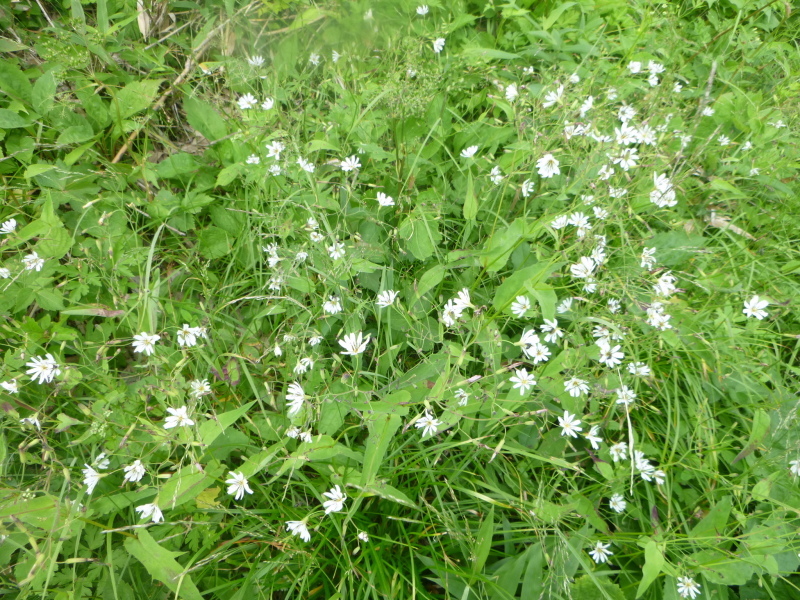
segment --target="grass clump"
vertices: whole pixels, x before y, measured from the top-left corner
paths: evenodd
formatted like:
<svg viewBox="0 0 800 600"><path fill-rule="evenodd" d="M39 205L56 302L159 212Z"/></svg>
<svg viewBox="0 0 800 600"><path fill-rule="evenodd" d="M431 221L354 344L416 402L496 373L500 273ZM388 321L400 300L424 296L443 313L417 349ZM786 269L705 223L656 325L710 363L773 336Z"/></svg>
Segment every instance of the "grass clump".
<svg viewBox="0 0 800 600"><path fill-rule="evenodd" d="M1 10L9 35L0 40L0 169L6 201L0 212L3 334L0 531L0 571L8 597L209 598L681 598L779 599L798 595L797 292L797 63L795 16L774 3L628 5L601 3L328 3L157 3L139 10L109 2L73 3L61 15L38 3Z"/></svg>

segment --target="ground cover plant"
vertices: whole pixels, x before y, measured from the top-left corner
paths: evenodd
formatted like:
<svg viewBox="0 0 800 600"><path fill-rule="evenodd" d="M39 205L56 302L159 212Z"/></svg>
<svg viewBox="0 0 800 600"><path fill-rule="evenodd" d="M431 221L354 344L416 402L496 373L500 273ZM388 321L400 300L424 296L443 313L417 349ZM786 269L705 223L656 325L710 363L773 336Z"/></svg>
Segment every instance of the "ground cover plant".
<svg viewBox="0 0 800 600"><path fill-rule="evenodd" d="M0 582L9 598L241 598L676 599L786 600L800 597L800 431L797 417L800 271L797 20L790 3L761 0L643 3L591 0L576 2L214 2L105 0L55 3L20 1L0 8L0 170L4 200L0 212L2 342L0 460Z"/></svg>

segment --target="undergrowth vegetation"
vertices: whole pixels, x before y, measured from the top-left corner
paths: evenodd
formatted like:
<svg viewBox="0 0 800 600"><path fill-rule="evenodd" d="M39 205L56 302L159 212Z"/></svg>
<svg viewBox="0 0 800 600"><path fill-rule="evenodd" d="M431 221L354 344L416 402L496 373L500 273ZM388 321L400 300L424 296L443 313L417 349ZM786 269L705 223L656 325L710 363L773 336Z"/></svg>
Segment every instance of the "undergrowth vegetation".
<svg viewBox="0 0 800 600"><path fill-rule="evenodd" d="M0 8L0 174L4 199L0 212L1 413L0 450L0 581L6 598L221 599L265 598L648 599L788 600L800 597L800 429L798 425L800 242L797 19L789 3L762 0L631 3L614 0L546 1L331 2L19 1Z"/></svg>

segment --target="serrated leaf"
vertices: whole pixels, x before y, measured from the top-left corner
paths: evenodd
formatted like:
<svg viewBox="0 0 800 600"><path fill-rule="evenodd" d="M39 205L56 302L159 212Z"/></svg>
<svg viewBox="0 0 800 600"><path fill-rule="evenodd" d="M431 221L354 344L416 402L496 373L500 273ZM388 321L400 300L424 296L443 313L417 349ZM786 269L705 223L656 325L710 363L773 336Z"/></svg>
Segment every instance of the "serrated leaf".
<svg viewBox="0 0 800 600"><path fill-rule="evenodd" d="M186 600L203 600L202 596L183 566L178 563L175 558L185 553L179 552L172 552L159 545L146 529L139 529L136 538L130 537L125 539L124 546L128 553L139 561L145 568L153 579L161 582L180 597Z"/></svg>

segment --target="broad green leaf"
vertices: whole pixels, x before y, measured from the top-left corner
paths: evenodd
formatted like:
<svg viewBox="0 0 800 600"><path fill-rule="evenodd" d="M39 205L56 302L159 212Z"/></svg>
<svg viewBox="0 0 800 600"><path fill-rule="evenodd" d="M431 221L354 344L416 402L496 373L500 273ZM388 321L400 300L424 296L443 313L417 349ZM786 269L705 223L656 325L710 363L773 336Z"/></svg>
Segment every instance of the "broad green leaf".
<svg viewBox="0 0 800 600"><path fill-rule="evenodd" d="M28 166L24 173L24 178L29 179L47 172L56 168L56 166L51 164L37 163Z"/></svg>
<svg viewBox="0 0 800 600"><path fill-rule="evenodd" d="M663 554L657 543L653 540L649 540L644 547L645 564L642 570L642 577L636 593L636 598L640 598L660 574L665 561Z"/></svg>
<svg viewBox="0 0 800 600"><path fill-rule="evenodd" d="M157 174L161 177L166 179L173 178L183 175L189 174L197 171L200 165L193 156L185 152L180 152L163 159L155 168Z"/></svg>
<svg viewBox="0 0 800 600"><path fill-rule="evenodd" d="M510 225L498 230L488 239L480 256L482 265L491 273L497 272L504 268L511 254L522 242L533 239L540 229L539 221L530 221L524 218L518 218Z"/></svg>
<svg viewBox="0 0 800 600"><path fill-rule="evenodd" d="M140 562L154 579L161 582L180 597L186 600L203 600L202 596L183 566L178 563L175 558L185 553L179 552L171 552L162 547L149 533L146 529L139 529L136 538L127 537L124 542L125 550Z"/></svg>
<svg viewBox="0 0 800 600"><path fill-rule="evenodd" d="M508 276L501 285L496 288L493 306L498 312L504 311L518 295L523 295L537 291L536 297L539 301L539 292L553 291L550 286L542 283L561 263L540 262L515 272ZM545 295L541 296L549 305L552 299Z"/></svg>
<svg viewBox="0 0 800 600"><path fill-rule="evenodd" d="M215 226L211 226L199 233L199 251L205 258L212 259L219 258L231 252L232 248L233 238L225 231Z"/></svg>
<svg viewBox="0 0 800 600"><path fill-rule="evenodd" d="M29 47L17 42L10 39L4 37L0 37L0 52L15 52L28 49Z"/></svg>
<svg viewBox="0 0 800 600"><path fill-rule="evenodd" d="M83 124L70 126L63 130L55 142L59 145L63 145L80 144L93 138L94 133L88 121Z"/></svg>
<svg viewBox="0 0 800 600"><path fill-rule="evenodd" d="M116 93L115 103L116 107L112 112L116 115L119 110L119 118L126 119L146 109L151 106L155 99L159 88L163 80L158 80L149 80L135 81L128 84L121 90Z"/></svg>
<svg viewBox="0 0 800 600"><path fill-rule="evenodd" d="M199 430L200 439L204 445L208 446L231 425L247 413L250 408L256 403L252 401L234 410L223 413L217 416L216 419L210 419L205 421L200 425Z"/></svg>
<svg viewBox="0 0 800 600"><path fill-rule="evenodd" d="M415 287L416 292L414 300L412 303L411 308L427 293L442 281L447 270L445 266L437 264L425 272L419 279Z"/></svg>
<svg viewBox="0 0 800 600"><path fill-rule="evenodd" d="M411 214L398 227L398 235L405 240L408 251L418 260L425 260L434 254L435 250L442 240L442 235L439 229L439 222L431 211L421 206L417 206Z"/></svg>
<svg viewBox="0 0 800 600"><path fill-rule="evenodd" d="M576 5L576 2L564 2L556 7L541 24L541 29L544 31L548 31L563 14L566 10Z"/></svg>
<svg viewBox="0 0 800 600"><path fill-rule="evenodd" d="M0 129L11 129L25 127L31 125L31 121L8 109L0 109Z"/></svg>
<svg viewBox="0 0 800 600"><path fill-rule="evenodd" d="M621 588L617 584L612 582L607 577L599 577L592 574L587 574L577 579L569 586L569 597L582 600L627 600Z"/></svg>
<svg viewBox="0 0 800 600"><path fill-rule="evenodd" d="M472 573L479 573L485 564L492 546L494 531L494 505L492 505L485 517L478 531L476 541L476 546L474 552L475 557L472 567Z"/></svg>
<svg viewBox="0 0 800 600"><path fill-rule="evenodd" d="M373 484L365 486L352 485L368 495L375 495L412 508L418 509L418 507L407 495L391 485L381 482L377 482Z"/></svg>
<svg viewBox="0 0 800 600"><path fill-rule="evenodd" d="M244 163L234 163L234 164L226 167L219 172L217 176L216 185L217 186L223 187L238 179L245 170L246 166Z"/></svg>
<svg viewBox="0 0 800 600"><path fill-rule="evenodd" d="M190 464L183 467L174 473L159 490L157 503L162 510L172 509L194 498L201 492L212 484L217 476L221 474L224 469L218 464L212 463L205 466L204 472L198 471L194 464Z"/></svg>
<svg viewBox="0 0 800 600"><path fill-rule="evenodd" d="M189 124L209 141L215 141L224 137L228 134L228 130L225 121L215 109L209 104L195 98L187 97L183 100L184 108Z"/></svg>
<svg viewBox="0 0 800 600"><path fill-rule="evenodd" d="M395 414L380 413L372 416L367 422L369 434L366 444L360 484L364 486L373 484L387 450L402 422L401 417Z"/></svg>
<svg viewBox="0 0 800 600"><path fill-rule="evenodd" d="M15 63L17 61L5 60L0 60L0 93L1 98L3 93L26 104L31 104L32 87L28 78L19 68Z"/></svg>
<svg viewBox="0 0 800 600"><path fill-rule="evenodd" d="M692 528L690 535L694 538L715 538L724 535L726 529L732 506L731 496L725 496L715 505L711 508L703 519Z"/></svg>
<svg viewBox="0 0 800 600"><path fill-rule="evenodd" d="M38 113L42 115L46 114L53 105L57 86L55 75L52 69L39 77L33 86L32 91L32 105L34 110Z"/></svg>

